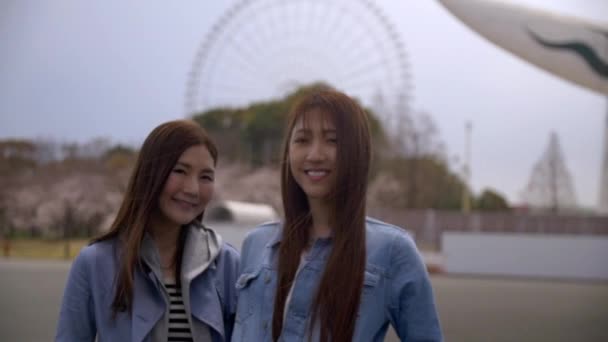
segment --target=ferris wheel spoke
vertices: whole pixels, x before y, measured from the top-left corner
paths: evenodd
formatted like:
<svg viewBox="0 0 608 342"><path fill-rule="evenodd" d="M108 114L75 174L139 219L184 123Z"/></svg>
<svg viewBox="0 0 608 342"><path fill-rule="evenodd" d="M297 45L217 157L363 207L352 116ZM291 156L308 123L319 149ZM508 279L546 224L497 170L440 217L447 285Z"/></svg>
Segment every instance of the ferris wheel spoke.
<svg viewBox="0 0 608 342"><path fill-rule="evenodd" d="M259 27L259 30L261 33L259 37L260 51L260 56L265 56L267 48L267 46L273 42L273 33L276 32L276 27L273 19L270 18L271 12L268 13L266 20L261 20L265 17L257 11L251 15L251 20L257 24L256 27ZM258 11L262 11L259 8Z"/></svg>
<svg viewBox="0 0 608 342"><path fill-rule="evenodd" d="M307 18L306 23L307 25L304 26L304 29L309 32L313 32L315 27L315 18L317 18L317 16L315 10L316 6L316 2L315 1L311 1L309 2L310 6L309 5L307 9L308 9L303 15Z"/></svg>
<svg viewBox="0 0 608 342"><path fill-rule="evenodd" d="M238 42L238 44L242 46L243 49L248 51L247 53L247 57L252 60L258 59L260 55L265 49L264 47L265 43L262 36L262 30L256 30L256 26L262 27L254 24L257 22L254 18L242 26L238 33L233 36L233 41ZM237 41L237 35L239 38ZM253 17L256 18L255 14Z"/></svg>
<svg viewBox="0 0 608 342"><path fill-rule="evenodd" d="M365 40L366 34L362 32L360 35L343 43L343 49L347 51L355 51L351 55L352 59L356 61L360 60L362 56L364 57L373 54L377 54L372 47L368 46L371 44Z"/></svg>
<svg viewBox="0 0 608 342"><path fill-rule="evenodd" d="M351 71L347 74L343 75L344 80L345 79L355 79L359 78L364 77L369 74L382 67L384 63L384 62L380 60L381 61L376 61L372 62L359 66L358 66Z"/></svg>
<svg viewBox="0 0 608 342"><path fill-rule="evenodd" d="M252 41L252 45L254 45L254 51L255 61L259 64L265 65L270 59L268 52L268 46L271 45L274 39L272 33L272 32L276 31L272 18L270 18L271 12L269 9L266 16L267 20L261 20L262 16L261 13L266 7L260 6L251 10L250 16L246 19L249 27L254 29L253 33L249 30L247 39Z"/></svg>
<svg viewBox="0 0 608 342"><path fill-rule="evenodd" d="M234 46L237 51L240 58L244 63L243 65L247 65L250 71L256 74L262 74L262 76L268 76L268 70L263 70L267 68L263 62L261 66L259 65L255 65L251 62L256 58L252 58L252 55L247 51L240 45L231 38L228 38L228 41Z"/></svg>
<svg viewBox="0 0 608 342"><path fill-rule="evenodd" d="M276 29L274 22L272 18L272 8L271 6L260 1L259 5L253 7L248 14L248 16L244 16L244 20L245 20L253 26L259 28L259 35L260 45L268 44L268 43L272 42L272 36Z"/></svg>
<svg viewBox="0 0 608 342"><path fill-rule="evenodd" d="M303 2L297 1L292 1L292 5L291 6L292 8L291 13L292 11L291 20L291 31L292 37L297 36L297 35L300 30L301 20L305 16L301 15L303 13L300 4Z"/></svg>
<svg viewBox="0 0 608 342"><path fill-rule="evenodd" d="M273 34L269 34L265 41L271 46L279 44L284 41L289 40L289 34L286 29L283 21L282 23L280 17L286 15L281 10L280 6L270 6L270 4L267 8L267 18L268 18L266 26L275 32ZM267 62L277 58L276 53L272 53L271 48L266 47L261 49L260 58L262 61ZM278 15L279 19L276 18Z"/></svg>
<svg viewBox="0 0 608 342"><path fill-rule="evenodd" d="M409 67L404 47L395 29L375 4L367 0L242 0L230 8L212 28L201 43L193 62L192 72L188 76L185 93L187 108L211 108L218 105L226 106L245 105L251 102L283 96L298 86L317 81L326 82L358 98L368 107L376 94L381 94L387 113L399 113L401 108L407 108L410 100Z"/></svg>
<svg viewBox="0 0 608 342"><path fill-rule="evenodd" d="M223 73L221 69L217 70L213 73L208 75L208 77L201 81L199 85L201 92L208 95L210 90L214 91L218 90L216 88L228 87L230 85L239 84L241 88L254 90L264 86L263 80L252 77L250 73L242 72L236 77L230 77L230 75L234 74L234 71Z"/></svg>
<svg viewBox="0 0 608 342"><path fill-rule="evenodd" d="M369 55L370 53L376 54L377 49L374 45L373 38L368 31L358 29L355 31L350 30L348 26L336 25L335 30L340 36L347 37L347 39L341 39L339 43L336 45L336 49L346 52L346 56L354 57L358 54L364 54Z"/></svg>
<svg viewBox="0 0 608 342"><path fill-rule="evenodd" d="M314 6L311 6L311 18L307 21L308 25L303 28L309 33L309 36L314 37L313 43L316 47L314 48L319 49L330 48L335 47L336 43L335 36L333 35L328 35L324 29L327 25L327 18L330 11L327 10L323 11L322 4L318 1L312 1ZM325 45L322 44L322 41L330 42Z"/></svg>
<svg viewBox="0 0 608 342"><path fill-rule="evenodd" d="M259 38L255 38L255 34L248 33L244 38L244 41L248 42L251 48L246 48L249 52L247 56L251 64L254 64L258 66L262 66L265 74L269 72L267 64L268 60L265 53L265 49L263 44Z"/></svg>
<svg viewBox="0 0 608 342"><path fill-rule="evenodd" d="M269 41L271 43L277 39L284 31L284 23L281 17L281 9L276 5L268 5L271 7L268 11L268 22L272 25L273 35L270 36L274 39Z"/></svg>
<svg viewBox="0 0 608 342"><path fill-rule="evenodd" d="M352 56L358 61L364 60L365 57L370 58L369 51L373 51L373 55L372 57L376 58L381 55L385 63L390 60L390 56L382 52L381 43L371 41L367 41L366 44L360 44L361 41L365 42L364 35L365 37L365 33L355 39L351 39L349 48L356 52Z"/></svg>
<svg viewBox="0 0 608 342"><path fill-rule="evenodd" d="M286 1L284 6L280 6L280 12L279 10L280 15L279 18L283 18L282 33L287 37L289 37L290 33L291 15L290 13L291 3L290 1Z"/></svg>
<svg viewBox="0 0 608 342"><path fill-rule="evenodd" d="M252 66L251 63L238 54L230 54L222 57L224 61L223 61L225 64L226 60L231 60L235 63L234 67L240 66L240 69L248 71L248 73L242 73L245 75L252 74L256 74L258 71L253 64ZM210 70L207 72L213 75L218 71L214 70Z"/></svg>
<svg viewBox="0 0 608 342"><path fill-rule="evenodd" d="M244 36L244 39L239 37L237 39L237 34L230 34L225 37L225 39L228 43L232 44L240 58L244 63L240 63L249 65L248 69L255 73L260 71L259 65L262 65L265 69L265 63L260 63L259 61L260 50L262 50L261 46L256 46L256 42L259 41L255 35L251 33L249 29L241 29L238 33L242 36Z"/></svg>
<svg viewBox="0 0 608 342"><path fill-rule="evenodd" d="M302 15L304 13L301 5L305 2L301 1L293 1L292 8L292 16L291 20L292 20L291 24L292 30L291 29L292 36L297 36L297 33L300 32L302 26L303 20L306 17Z"/></svg>
<svg viewBox="0 0 608 342"><path fill-rule="evenodd" d="M249 91L253 92L259 89L259 85L256 85L248 83L233 83L218 81L212 82L207 82L201 83L201 86L207 86L208 88L212 88L216 89L219 88L228 90Z"/></svg>
<svg viewBox="0 0 608 342"><path fill-rule="evenodd" d="M343 13L341 13L342 9L340 6L343 5L338 1L331 3L332 7L333 6L339 10L329 11L331 10L326 11L325 18L319 27L319 31L320 35L326 39L330 37L335 37L338 41L338 46L344 32L340 33L336 29L344 19Z"/></svg>
<svg viewBox="0 0 608 342"><path fill-rule="evenodd" d="M252 13L247 22L243 24L239 32L239 35L244 37L244 40L253 46L253 49L256 50L256 53L261 50L264 44L264 37L265 31L262 29L263 25L255 25L258 23L257 18L260 17L254 14L256 13Z"/></svg>

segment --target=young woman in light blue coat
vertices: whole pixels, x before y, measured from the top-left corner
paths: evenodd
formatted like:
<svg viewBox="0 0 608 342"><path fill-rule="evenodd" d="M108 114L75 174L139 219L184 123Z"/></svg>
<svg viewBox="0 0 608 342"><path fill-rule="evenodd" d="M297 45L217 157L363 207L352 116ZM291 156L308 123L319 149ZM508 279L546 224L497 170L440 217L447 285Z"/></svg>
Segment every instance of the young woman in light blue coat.
<svg viewBox="0 0 608 342"><path fill-rule="evenodd" d="M301 99L289 115L282 160L281 186L285 221L261 225L249 234L243 243L241 271L237 284L239 295L233 341L358 341L362 342L383 341L390 323L402 341L442 341L442 336L428 274L414 243L403 229L366 217L366 195L372 147L367 115L357 103L344 94L328 89L315 91Z"/></svg>
<svg viewBox="0 0 608 342"><path fill-rule="evenodd" d="M70 271L61 307L56 337L57 341L138 341L230 341L233 326L236 301L235 283L239 265L239 257L235 249L224 243L219 235L201 224L203 212L213 193L217 149L204 130L193 121L179 120L165 123L154 129L146 139L141 149L124 198L116 218L109 231L84 248L75 260Z"/></svg>

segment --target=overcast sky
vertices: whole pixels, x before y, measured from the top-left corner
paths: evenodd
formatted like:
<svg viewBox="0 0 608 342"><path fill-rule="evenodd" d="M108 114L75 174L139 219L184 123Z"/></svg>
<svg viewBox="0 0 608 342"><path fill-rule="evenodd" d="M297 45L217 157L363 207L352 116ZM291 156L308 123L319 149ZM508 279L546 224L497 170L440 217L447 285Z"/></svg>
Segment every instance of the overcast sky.
<svg viewBox="0 0 608 342"><path fill-rule="evenodd" d="M117 142L139 144L151 129L163 121L184 116L184 96L187 77L196 49L209 29L235 1L127 1L110 0L93 2L75 1L32 1L2 0L0 8L0 137L51 138L68 141L86 141L96 137L108 137ZM551 130L558 133L579 201L583 206L596 206L598 193L604 121L608 105L605 97L566 82L532 66L493 45L464 26L435 1L377 1L400 33L408 54L413 84L412 107L433 114L449 156L462 159L465 120L473 122L472 167L472 183L475 190L491 187L506 195L510 201L517 203L528 181L532 167L547 146ZM598 21L608 19L608 0L510 0L529 6Z"/></svg>

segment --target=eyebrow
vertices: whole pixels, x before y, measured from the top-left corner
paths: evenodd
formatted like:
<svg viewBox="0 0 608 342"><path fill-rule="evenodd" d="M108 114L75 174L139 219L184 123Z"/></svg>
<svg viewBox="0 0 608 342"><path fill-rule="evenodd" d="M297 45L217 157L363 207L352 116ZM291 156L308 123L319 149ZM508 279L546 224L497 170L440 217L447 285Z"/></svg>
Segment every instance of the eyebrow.
<svg viewBox="0 0 608 342"><path fill-rule="evenodd" d="M176 164L176 166L180 166L190 169L193 167L190 164L183 162L178 161ZM210 168L204 168L202 171L202 173L209 173L213 174L214 173L214 169Z"/></svg>
<svg viewBox="0 0 608 342"><path fill-rule="evenodd" d="M313 131L309 128L299 128L295 130L295 133L300 133L298 132L306 133L310 133ZM336 133L336 129L323 129L322 132L323 134Z"/></svg>

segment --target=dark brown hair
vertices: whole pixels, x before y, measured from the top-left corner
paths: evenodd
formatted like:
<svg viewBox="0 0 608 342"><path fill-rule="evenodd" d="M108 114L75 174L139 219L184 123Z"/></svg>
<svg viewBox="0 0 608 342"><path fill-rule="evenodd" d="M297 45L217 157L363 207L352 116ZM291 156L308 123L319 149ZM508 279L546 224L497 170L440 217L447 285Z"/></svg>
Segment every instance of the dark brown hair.
<svg viewBox="0 0 608 342"><path fill-rule="evenodd" d="M112 305L114 317L117 312L130 311L132 307L134 276L134 272L137 266L141 265L139 252L145 231L153 214L158 208L158 200L167 179L171 171L184 151L193 146L202 145L207 148L215 164L218 157L217 149L203 128L194 121L186 120L177 120L164 123L157 127L148 135L141 148L124 197L116 217L108 232L94 239L91 243L116 238L119 256L119 269L116 280L116 290ZM179 279L184 234L182 229L179 240L181 242L176 251L176 278ZM201 213L194 222L201 222L203 214Z"/></svg>
<svg viewBox="0 0 608 342"><path fill-rule="evenodd" d="M306 195L296 182L290 170L289 162L289 147L291 133L298 120L314 110L318 110L328 116L335 126L337 142L336 167L336 183L331 195L330 224L333 230L333 245L314 300L311 307L310 328L311 336L315 323L320 322L320 341L352 341L359 306L365 271L365 229L366 195L369 169L371 160L371 140L368 119L366 113L355 101L344 94L330 89L319 89L304 97L297 103L289 114L282 154L281 190L285 217L282 240L279 248L278 279L274 307L272 333L274 341L279 339L283 324L283 316L286 298L294 280L301 256L309 240L309 230L312 224L312 219Z"/></svg>

